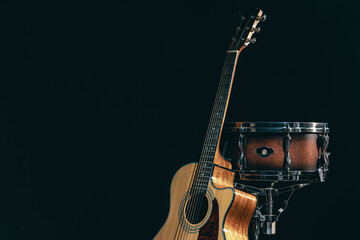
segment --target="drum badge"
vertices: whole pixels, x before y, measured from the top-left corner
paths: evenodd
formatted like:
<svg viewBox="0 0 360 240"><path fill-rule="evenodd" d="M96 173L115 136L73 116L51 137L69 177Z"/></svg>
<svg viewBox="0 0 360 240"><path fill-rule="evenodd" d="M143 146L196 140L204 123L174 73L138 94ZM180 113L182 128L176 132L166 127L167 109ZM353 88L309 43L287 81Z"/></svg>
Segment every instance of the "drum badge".
<svg viewBox="0 0 360 240"><path fill-rule="evenodd" d="M263 157L267 157L273 154L274 152L273 148L265 146L263 146L259 148L256 148L256 152L259 156Z"/></svg>

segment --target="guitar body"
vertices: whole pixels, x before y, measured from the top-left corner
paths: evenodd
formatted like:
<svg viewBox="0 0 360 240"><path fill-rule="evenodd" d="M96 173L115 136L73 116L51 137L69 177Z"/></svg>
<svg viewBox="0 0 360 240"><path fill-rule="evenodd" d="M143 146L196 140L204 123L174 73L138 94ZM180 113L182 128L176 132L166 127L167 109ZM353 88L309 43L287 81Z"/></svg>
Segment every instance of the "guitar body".
<svg viewBox="0 0 360 240"><path fill-rule="evenodd" d="M224 239L231 240L243 240L248 239L248 227L256 206L256 198L252 195L233 188L234 176L234 172L215 166L214 165L213 176L208 184L208 189L202 197L203 200L201 204L205 205L202 216L196 222L190 223L187 216L190 208L188 206L199 196L191 197L189 190L198 163L191 163L180 168L175 175L172 181L171 188L170 209L168 217L164 225L154 239L159 240L177 239L202 240L220 240ZM200 203L196 205L200 207Z"/></svg>

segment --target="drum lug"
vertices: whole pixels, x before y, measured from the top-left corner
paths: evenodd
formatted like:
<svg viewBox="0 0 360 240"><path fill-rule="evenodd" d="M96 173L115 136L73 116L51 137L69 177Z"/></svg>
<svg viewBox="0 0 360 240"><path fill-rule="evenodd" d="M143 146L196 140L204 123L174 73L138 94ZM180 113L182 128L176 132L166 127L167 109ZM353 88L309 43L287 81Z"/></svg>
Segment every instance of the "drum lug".
<svg viewBox="0 0 360 240"><path fill-rule="evenodd" d="M241 124L240 128L239 145L240 152L240 156L238 164L239 165L239 169L242 170L247 168L247 163L244 151L246 143L246 137L243 133L244 128L243 127Z"/></svg>
<svg viewBox="0 0 360 240"><path fill-rule="evenodd" d="M329 142L329 137L327 132L325 126L323 128L323 132L324 134L319 135L318 146L320 154L319 159L318 166L317 166L318 168L322 167L325 171L328 169L329 163L329 157L330 153L327 153L327 149Z"/></svg>
<svg viewBox="0 0 360 240"><path fill-rule="evenodd" d="M283 144L284 158L283 169L287 171L290 171L291 164L290 153L289 153L291 141L290 131L290 127L288 124L286 128L284 127L283 131L284 131L286 135L284 137Z"/></svg>
<svg viewBox="0 0 360 240"><path fill-rule="evenodd" d="M322 148L322 152L324 163L324 168L327 169L328 169L329 161L329 157L328 159L329 154L327 153L327 149L329 142L329 137L327 133L325 135L324 133L324 138Z"/></svg>
<svg viewBox="0 0 360 240"><path fill-rule="evenodd" d="M318 170L319 178L320 182L325 182L325 176L326 178L324 170L321 166L321 168L318 168Z"/></svg>

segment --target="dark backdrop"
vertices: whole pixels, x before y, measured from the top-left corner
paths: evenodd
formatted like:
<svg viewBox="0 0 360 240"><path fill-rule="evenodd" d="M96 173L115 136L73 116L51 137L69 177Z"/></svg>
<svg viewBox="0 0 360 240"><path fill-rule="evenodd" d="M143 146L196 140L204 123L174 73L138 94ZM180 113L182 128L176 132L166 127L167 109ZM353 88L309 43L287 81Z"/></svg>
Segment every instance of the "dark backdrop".
<svg viewBox="0 0 360 240"><path fill-rule="evenodd" d="M193 1L120 1L114 5L102 2L66 3L23 3L1 4L0 13L1 34L0 129L0 240L29 239L152 239L165 221L169 206L169 188L172 177L178 168L187 163L198 161L226 51L232 34L239 21L238 11L245 13L252 4L261 7L269 17L257 39L257 43L246 48L240 57L227 116L229 121L313 121L328 122L330 127L331 175L326 183L315 185L296 192L278 224L277 239L328 239L332 237L352 238L359 225L351 219L358 216L359 122L358 66L359 62L358 10L352 1Z"/></svg>

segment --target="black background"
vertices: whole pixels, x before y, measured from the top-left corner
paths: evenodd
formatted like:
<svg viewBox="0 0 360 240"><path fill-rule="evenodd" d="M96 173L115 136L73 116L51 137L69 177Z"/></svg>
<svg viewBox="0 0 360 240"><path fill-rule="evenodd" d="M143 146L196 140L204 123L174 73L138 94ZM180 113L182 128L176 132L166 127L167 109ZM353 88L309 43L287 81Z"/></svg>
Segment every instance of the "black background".
<svg viewBox="0 0 360 240"><path fill-rule="evenodd" d="M250 46L241 53L227 115L228 121L311 121L328 122L330 127L331 173L327 182L308 187L295 193L288 208L282 215L278 224L277 239L328 239L334 237L353 238L358 227L353 217L358 217L359 121L358 67L360 62L358 24L359 9L350 1L194 1L121 1L111 4L103 2L65 3L23 3L1 4L0 12L1 36L0 125L0 239L152 239L165 221L168 213L170 181L177 169L186 163L198 161L226 51L239 20L239 10L245 15L249 6L261 7L268 17L257 37L257 43Z"/></svg>

